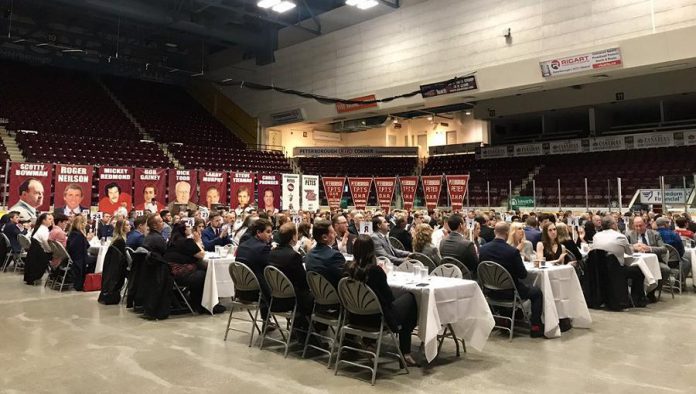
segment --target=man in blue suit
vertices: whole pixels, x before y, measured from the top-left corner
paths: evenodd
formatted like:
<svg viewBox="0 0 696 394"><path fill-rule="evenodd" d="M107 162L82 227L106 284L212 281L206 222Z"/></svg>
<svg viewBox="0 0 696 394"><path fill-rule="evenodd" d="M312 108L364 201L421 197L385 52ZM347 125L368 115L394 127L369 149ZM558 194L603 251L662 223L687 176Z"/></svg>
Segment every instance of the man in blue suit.
<svg viewBox="0 0 696 394"><path fill-rule="evenodd" d="M505 222L500 222L495 225L494 231L495 237L491 242L487 243L480 248L480 261L491 261L499 264L509 272L522 299L529 299L531 302L531 324L530 337L543 337L544 333L541 318L543 299L540 289L534 286L527 286L519 280L527 278L527 272L518 249L507 244L507 240L510 228L509 224ZM486 291L487 295L492 298L511 299L513 294L509 291Z"/></svg>
<svg viewBox="0 0 696 394"><path fill-rule="evenodd" d="M216 246L224 246L232 243L227 230L221 230L223 220L221 215L216 212L210 215L210 225L202 232L201 237L206 251L214 251Z"/></svg>
<svg viewBox="0 0 696 394"><path fill-rule="evenodd" d="M3 232L7 237L11 244L13 254L17 255L22 252L22 248L17 238L18 234L26 234L27 230L23 228L20 229L20 213L17 211L12 211L7 214L8 218L8 221L3 228Z"/></svg>
<svg viewBox="0 0 696 394"><path fill-rule="evenodd" d="M141 246L142 246L145 236L147 229L147 216L143 215L134 220L133 230L128 233L126 241L126 246L134 250Z"/></svg>
<svg viewBox="0 0 696 394"><path fill-rule="evenodd" d="M524 229L525 235L525 239L531 242L535 251L537 243L541 241L541 232L538 227L538 221L536 217L530 215L526 220Z"/></svg>
<svg viewBox="0 0 696 394"><path fill-rule="evenodd" d="M268 259L271 249L270 245L272 238L272 223L267 219L260 218L255 221L250 229L255 235L239 246L236 253L236 261L244 264L250 268L256 276L260 285L262 294L261 311L262 318L265 320L268 312L268 303L270 299L270 289L263 274L264 269L269 263ZM258 297L258 292L254 291L237 291L237 296L245 300L253 301L257 301Z"/></svg>
<svg viewBox="0 0 696 394"><path fill-rule="evenodd" d="M342 277L344 266L346 261L344 257L339 251L332 248L336 238L336 233L330 221L325 220L315 220L313 228L313 236L318 244L308 253L305 259L305 264L306 270L316 272L320 274L324 277L337 289L338 283Z"/></svg>

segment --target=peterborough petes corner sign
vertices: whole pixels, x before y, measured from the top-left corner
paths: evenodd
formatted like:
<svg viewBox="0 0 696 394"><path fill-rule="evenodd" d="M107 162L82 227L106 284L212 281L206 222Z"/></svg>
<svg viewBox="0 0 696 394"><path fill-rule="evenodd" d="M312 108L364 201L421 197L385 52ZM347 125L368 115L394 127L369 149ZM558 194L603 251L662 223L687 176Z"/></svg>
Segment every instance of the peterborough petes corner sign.
<svg viewBox="0 0 696 394"><path fill-rule="evenodd" d="M582 54L548 60L540 62L541 72L543 77L549 77L565 75L594 70L602 68L622 65L622 61L620 48L610 48L608 49Z"/></svg>

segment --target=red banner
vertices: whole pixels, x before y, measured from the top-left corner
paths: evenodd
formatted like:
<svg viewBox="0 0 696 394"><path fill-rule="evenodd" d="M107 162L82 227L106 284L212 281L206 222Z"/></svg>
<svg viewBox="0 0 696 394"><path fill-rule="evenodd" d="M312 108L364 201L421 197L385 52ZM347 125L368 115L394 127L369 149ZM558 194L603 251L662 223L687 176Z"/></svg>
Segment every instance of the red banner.
<svg viewBox="0 0 696 394"><path fill-rule="evenodd" d="M365 104L359 103L336 103L336 109L338 113L345 113L373 107L378 107L378 103L369 103ZM376 96L374 94L355 98L348 99L351 101L369 101L376 100Z"/></svg>
<svg viewBox="0 0 696 394"><path fill-rule="evenodd" d="M11 163L9 175L10 188L8 201L9 211L18 210L23 221L30 217L34 219L39 215L34 215L33 211L31 215L27 214L27 207L34 211L45 212L49 210L50 202L48 196L51 192L52 164L23 163Z"/></svg>
<svg viewBox="0 0 696 394"><path fill-rule="evenodd" d="M178 214L181 210L196 209L198 208L196 195L198 182L198 174L196 170L188 170L168 169L168 202L167 209L174 215Z"/></svg>
<svg viewBox="0 0 696 394"><path fill-rule="evenodd" d="M164 191L166 187L166 169L150 169L136 168L134 179L134 197L136 210L149 210L154 213L164 209Z"/></svg>
<svg viewBox="0 0 696 394"><path fill-rule="evenodd" d="M325 193L329 205L331 209L339 208L343 192L345 181L345 177L322 177L322 180Z"/></svg>
<svg viewBox="0 0 696 394"><path fill-rule="evenodd" d="M230 192L231 208L242 211L250 206L254 206L254 188L255 174L246 172L230 172Z"/></svg>
<svg viewBox="0 0 696 394"><path fill-rule="evenodd" d="M354 205L356 209L363 210L366 208L368 196L370 192L372 184L372 178L349 177L348 179L349 189L351 193Z"/></svg>
<svg viewBox="0 0 696 394"><path fill-rule="evenodd" d="M435 175L433 176L421 176L421 178L423 185L424 196L426 204L427 209L430 211L436 208L439 198L441 192L442 184L442 175Z"/></svg>
<svg viewBox="0 0 696 394"><path fill-rule="evenodd" d="M99 167L99 181L98 185L99 199L98 208L99 212L106 212L113 215L119 208L123 207L129 212L132 208L132 196L133 174L133 169L128 167Z"/></svg>
<svg viewBox="0 0 696 394"><path fill-rule="evenodd" d="M264 211L270 214L278 213L280 206L281 180L281 175L277 174L268 175L268 174L260 175L258 177L258 208L259 212Z"/></svg>
<svg viewBox="0 0 696 394"><path fill-rule="evenodd" d="M377 196L378 202L381 208L385 213L389 212L394 193L396 182L396 177L382 177L380 178L373 178L376 186Z"/></svg>
<svg viewBox="0 0 696 394"><path fill-rule="evenodd" d="M228 206L227 189L227 182L228 172L199 170L199 176L200 191L199 200L199 204L208 208L211 209L217 206Z"/></svg>
<svg viewBox="0 0 696 394"><path fill-rule="evenodd" d="M403 197L404 209L409 210L413 208L418 182L418 176L408 176L406 177L400 177L399 180L400 181L402 197Z"/></svg>
<svg viewBox="0 0 696 394"><path fill-rule="evenodd" d="M55 185L53 199L54 211L61 212L67 215L81 214L84 211L89 211L91 206L92 188L93 166L87 166L73 165L55 164Z"/></svg>
<svg viewBox="0 0 696 394"><path fill-rule="evenodd" d="M467 184L469 179L469 175L446 175L447 188L449 196L451 206L453 211L460 211L463 207L463 203L465 196L466 198Z"/></svg>

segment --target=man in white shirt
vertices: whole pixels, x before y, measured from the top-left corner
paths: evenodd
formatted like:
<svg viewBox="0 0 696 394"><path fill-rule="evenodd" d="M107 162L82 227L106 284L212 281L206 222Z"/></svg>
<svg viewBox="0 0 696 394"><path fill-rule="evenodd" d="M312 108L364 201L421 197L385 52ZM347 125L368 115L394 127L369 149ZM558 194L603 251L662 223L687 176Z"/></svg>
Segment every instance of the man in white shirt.
<svg viewBox="0 0 696 394"><path fill-rule="evenodd" d="M448 218L447 216L444 216L437 220L439 224L440 222L440 227L433 232L432 239L432 244L435 248L439 248L439 246L442 240L449 235L450 230L447 222Z"/></svg>

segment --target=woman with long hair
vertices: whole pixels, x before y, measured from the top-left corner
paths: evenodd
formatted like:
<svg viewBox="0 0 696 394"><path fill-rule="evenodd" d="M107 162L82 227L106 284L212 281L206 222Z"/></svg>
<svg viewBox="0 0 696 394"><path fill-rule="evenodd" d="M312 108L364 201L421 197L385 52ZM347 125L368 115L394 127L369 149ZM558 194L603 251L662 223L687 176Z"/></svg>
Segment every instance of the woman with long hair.
<svg viewBox="0 0 696 394"><path fill-rule="evenodd" d="M514 222L511 226L507 241L508 244L518 249L524 261L531 261L534 259L535 255L534 249L532 243L526 239L524 228L524 223Z"/></svg>
<svg viewBox="0 0 696 394"><path fill-rule="evenodd" d="M537 245L537 259L541 260L542 259L546 260L548 264L563 264L567 255L566 252L565 247L559 242L556 225L552 222L547 222L542 227L542 240Z"/></svg>
<svg viewBox="0 0 696 394"><path fill-rule="evenodd" d="M413 245L414 252L422 253L430 258L436 265L440 265L441 257L437 248L433 247L432 242L433 229L427 223L422 223L415 226L414 231L415 235Z"/></svg>
<svg viewBox="0 0 696 394"><path fill-rule="evenodd" d="M127 235L131 229L130 221L124 219L116 222L114 228L113 236L111 245L115 247L125 256L126 250L126 241Z"/></svg>
<svg viewBox="0 0 696 394"><path fill-rule="evenodd" d="M411 354L411 334L417 323L418 313L416 301L412 293L407 292L395 298L387 282L387 277L383 269L378 266L376 260L374 243L369 235L363 234L357 237L353 247L354 258L353 262L346 266L346 273L348 277L365 283L376 295L382 307L384 318L389 328L399 336L399 347L404 356L406 363L410 366L419 366ZM363 316L349 315L349 321L370 326L378 325L379 321L376 316Z"/></svg>
<svg viewBox="0 0 696 394"><path fill-rule="evenodd" d="M301 248L306 255L316 244L316 240L313 239L311 233L311 224L303 221L299 225L297 229L298 235L299 240L294 245L295 250L299 252Z"/></svg>
<svg viewBox="0 0 696 394"><path fill-rule="evenodd" d="M239 245L241 241L242 236L245 234L255 219L255 217L251 215L247 215L242 222L241 226L236 230L233 237L236 244Z"/></svg>
<svg viewBox="0 0 696 394"><path fill-rule="evenodd" d="M556 224L557 235L559 243L564 246L566 250L572 254L575 259L566 259L565 263L569 263L575 266L582 258L581 252L578 248L577 244L573 241L570 233L569 232L569 228L566 224L561 222Z"/></svg>
<svg viewBox="0 0 696 394"><path fill-rule="evenodd" d="M48 242L49 238L50 231L53 225L53 215L50 213L42 213L37 219L36 224L30 237L37 239L41 245L43 250L48 254L51 254L52 251Z"/></svg>
<svg viewBox="0 0 696 394"><path fill-rule="evenodd" d="M73 286L75 290L82 291L85 276L91 268L93 271L96 261L96 257L88 255L88 250L90 246L85 230L87 223L85 216L80 215L76 215L73 220L72 226L68 236L67 247L67 251L73 262L71 269L73 280Z"/></svg>

